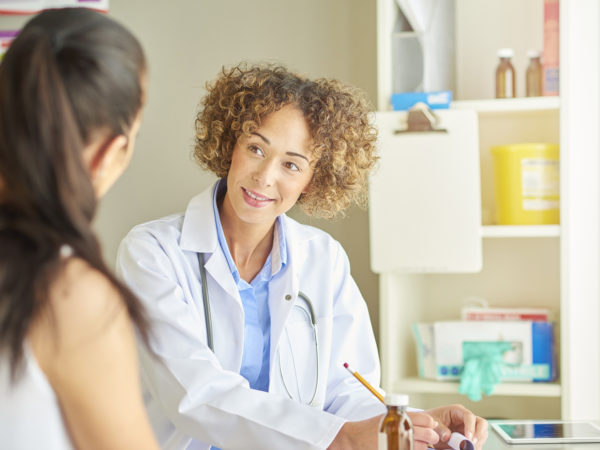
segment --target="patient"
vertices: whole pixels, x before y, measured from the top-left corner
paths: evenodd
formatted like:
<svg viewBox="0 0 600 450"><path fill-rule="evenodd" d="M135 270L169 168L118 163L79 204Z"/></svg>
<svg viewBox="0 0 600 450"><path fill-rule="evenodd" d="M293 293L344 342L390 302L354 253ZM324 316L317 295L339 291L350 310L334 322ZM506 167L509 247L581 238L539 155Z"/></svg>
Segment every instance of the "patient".
<svg viewBox="0 0 600 450"><path fill-rule="evenodd" d="M99 198L125 170L133 150L144 98L145 59L139 43L129 31L105 15L81 8L46 11L30 20L11 45L0 65L0 440L2 448L13 449L107 449L158 448L146 415L140 391L135 332L146 339L147 327L141 304L107 269L91 225Z"/></svg>

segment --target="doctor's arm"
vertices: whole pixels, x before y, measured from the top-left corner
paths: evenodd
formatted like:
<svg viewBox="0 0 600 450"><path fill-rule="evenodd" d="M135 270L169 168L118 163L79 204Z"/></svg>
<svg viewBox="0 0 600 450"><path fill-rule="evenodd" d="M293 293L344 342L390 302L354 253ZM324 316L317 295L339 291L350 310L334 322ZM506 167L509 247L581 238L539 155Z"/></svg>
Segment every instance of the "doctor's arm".
<svg viewBox="0 0 600 450"><path fill-rule="evenodd" d="M201 312L194 305L194 299L188 298L183 287L186 261L183 253L177 254L173 247L157 241L156 237L147 232L134 230L123 241L119 250L117 268L120 275L145 304L152 322L152 347L158 358L142 355L142 373L145 384L161 408L178 430L180 439L186 436L221 447L231 449L264 448L309 449L326 448L344 423L343 419L281 396L250 389L246 380L237 372L223 368L216 356L206 345L204 319Z"/></svg>
<svg viewBox="0 0 600 450"><path fill-rule="evenodd" d="M327 410L350 420L342 428L329 448L375 448L379 423L386 410L383 404L342 366L346 361L363 376L372 386L379 386L380 372L378 353L366 304L350 273L349 261L341 246L337 243L337 257L331 267L333 280L340 280L332 294L334 298L333 312L332 351L331 364L329 370ZM438 443L440 437L436 429L438 421L442 416L441 411L436 411L438 418L427 412L414 411L409 413L414 427L415 450L425 449ZM457 405L443 410L446 414L461 407ZM465 414L466 423L476 416Z"/></svg>

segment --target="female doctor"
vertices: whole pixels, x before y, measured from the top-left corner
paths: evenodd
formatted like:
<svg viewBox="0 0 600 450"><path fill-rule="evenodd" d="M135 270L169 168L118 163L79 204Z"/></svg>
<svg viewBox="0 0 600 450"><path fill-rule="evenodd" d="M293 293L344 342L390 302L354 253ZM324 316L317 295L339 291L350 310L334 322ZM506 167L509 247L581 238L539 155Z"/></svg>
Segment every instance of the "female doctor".
<svg viewBox="0 0 600 450"><path fill-rule="evenodd" d="M379 360L366 305L350 273L348 258L339 244L323 231L294 221L284 214L297 203L309 214L331 217L351 204L364 202L367 176L377 159L375 152L376 133L369 121L369 108L361 93L336 81L322 79L311 81L277 66L240 66L224 71L209 88L196 121L195 159L221 179L190 201L184 214L177 214L135 227L121 243L117 264L120 275L145 303L152 321L154 338L151 345L159 358L142 354L142 372L150 418L163 448L209 448L209 444L228 449L376 448L377 426L385 407L342 366L346 360L374 386L379 382ZM487 437L487 423L460 405L412 413L417 450L448 441L451 429L472 436L479 449Z"/></svg>

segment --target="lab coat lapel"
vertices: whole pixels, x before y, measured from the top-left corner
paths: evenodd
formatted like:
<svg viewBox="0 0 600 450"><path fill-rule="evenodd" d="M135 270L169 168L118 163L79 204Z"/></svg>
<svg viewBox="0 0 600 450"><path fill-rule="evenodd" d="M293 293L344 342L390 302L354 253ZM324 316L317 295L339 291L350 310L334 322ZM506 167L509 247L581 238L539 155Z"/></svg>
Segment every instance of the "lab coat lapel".
<svg viewBox="0 0 600 450"><path fill-rule="evenodd" d="M218 180L213 186L206 189L190 201L186 210L182 227L180 246L185 250L204 254L206 270L225 292L241 306L241 302L237 288L233 279L230 275L229 267L219 244L216 229L215 217L213 209L213 200L214 192L219 182Z"/></svg>
<svg viewBox="0 0 600 450"><path fill-rule="evenodd" d="M297 300L299 288L299 273L301 266L301 262L300 247L297 242L292 230L286 224L286 217L282 215L283 226L286 226L285 232L286 236L286 243L288 251L288 265L285 276L277 277L271 281L269 288L269 306L271 318L271 336L270 359L270 366L273 367L274 359L285 324L292 307Z"/></svg>
<svg viewBox="0 0 600 450"><path fill-rule="evenodd" d="M298 291L298 278L296 273L293 273L292 276L279 277L271 282L269 288L269 306L271 318L271 335L270 362L271 368L273 365L273 358L278 347L280 338L285 325L286 320L293 305L296 299ZM293 263L291 263L292 267L289 267L288 270L294 270Z"/></svg>
<svg viewBox="0 0 600 450"><path fill-rule="evenodd" d="M223 362L223 358L228 360L226 367L237 370L241 364L243 348L244 316L240 295L227 263L226 259L218 242L213 206L213 196L216 183L191 200L186 210L183 223L180 243L181 249L204 254L204 264L207 275L207 282L213 327L215 352ZM200 283L200 274L198 268L198 283Z"/></svg>
<svg viewBox="0 0 600 450"><path fill-rule="evenodd" d="M244 313L241 299L224 255L220 248L211 255L207 255L206 267L211 308L211 314L213 318L213 328L215 352L221 361L229 361L223 366L231 370L239 371L242 361L244 342Z"/></svg>

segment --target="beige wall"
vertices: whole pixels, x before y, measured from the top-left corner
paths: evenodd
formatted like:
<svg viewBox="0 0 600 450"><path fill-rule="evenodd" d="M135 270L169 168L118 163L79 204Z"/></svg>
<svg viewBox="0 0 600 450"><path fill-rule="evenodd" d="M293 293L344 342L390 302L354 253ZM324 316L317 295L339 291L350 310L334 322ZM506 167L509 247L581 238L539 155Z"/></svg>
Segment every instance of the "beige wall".
<svg viewBox="0 0 600 450"><path fill-rule="evenodd" d="M114 261L118 242L134 224L184 209L189 198L211 183L214 178L196 167L190 157L193 138L193 118L206 81L214 78L222 65L233 65L240 61L279 61L291 68L312 77L335 77L356 85L365 90L374 103L376 94L376 0L186 0L172 1L110 0L110 14L130 27L142 42L150 62L148 101L134 157L129 169L103 201L96 223L108 261ZM368 218L367 211L351 210L345 219L328 222L320 220L310 222L329 232L342 243L350 257L353 275L368 303L374 325L378 323L378 279L369 269ZM303 214L294 212L294 217L309 221Z"/></svg>

